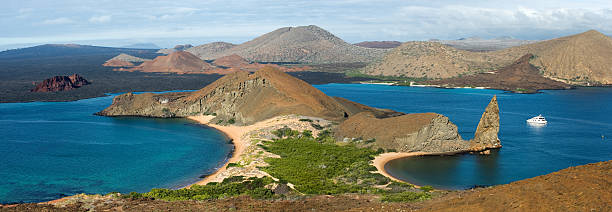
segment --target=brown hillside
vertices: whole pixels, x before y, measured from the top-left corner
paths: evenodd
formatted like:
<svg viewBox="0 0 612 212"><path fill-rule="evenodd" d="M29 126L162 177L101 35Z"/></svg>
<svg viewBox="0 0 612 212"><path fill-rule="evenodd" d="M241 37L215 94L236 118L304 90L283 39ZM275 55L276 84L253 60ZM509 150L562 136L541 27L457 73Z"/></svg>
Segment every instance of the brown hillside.
<svg viewBox="0 0 612 212"><path fill-rule="evenodd" d="M568 89L572 87L562 82L549 79L540 75L540 73L538 69L529 63L534 56L531 54L527 54L508 66L496 71L485 73L481 73L470 75L445 79L425 81L424 84L435 85L446 87L484 87L523 93L534 93L542 89Z"/></svg>
<svg viewBox="0 0 612 212"><path fill-rule="evenodd" d="M508 211L612 211L612 161L607 161L568 168L552 173L503 185L472 191L454 193L448 196L423 203L421 211L497 211L501 210Z"/></svg>
<svg viewBox="0 0 612 212"><path fill-rule="evenodd" d="M229 49L237 45L229 43L223 42L212 42L214 43L209 43L193 47L185 50L185 51L189 52L203 60L211 60L216 59L210 56L212 55L216 55Z"/></svg>
<svg viewBox="0 0 612 212"><path fill-rule="evenodd" d="M214 67L190 53L183 51L179 51L163 56L159 56L152 61L146 61L140 65L130 70L130 71L153 72L160 72L187 73L203 73L209 70L213 70Z"/></svg>
<svg viewBox="0 0 612 212"><path fill-rule="evenodd" d="M260 69L267 67L275 68L280 70L284 72L288 72L305 71L312 68L308 66L294 66L292 67L282 66L275 64L262 64L255 62L252 63L245 59L235 54L227 56L225 56L217 59L212 62L219 68L212 72L221 74L225 74L240 70L254 72Z"/></svg>
<svg viewBox="0 0 612 212"><path fill-rule="evenodd" d="M237 71L223 77L200 90L188 93L144 94L135 95L130 93L115 97L112 105L98 114L110 116L123 116L130 115L160 117L184 117L196 114L217 114L215 121L227 121L232 120L239 124L249 124L280 115L296 114L320 117L332 120L341 120L357 111L348 110L339 102L303 81L293 77L275 68L267 67L252 74L244 71ZM375 110L368 107L364 109Z"/></svg>
<svg viewBox="0 0 612 212"><path fill-rule="evenodd" d="M247 60L235 54L233 54L231 55L225 56L217 59L213 62L216 66L233 67L238 67L245 66L251 64Z"/></svg>
<svg viewBox="0 0 612 212"><path fill-rule="evenodd" d="M579 34L536 43L512 48L496 52L496 54L521 55L528 53L534 54L536 58L530 62L542 71L544 76L555 79L563 80L571 84L579 84L583 85L596 84L612 84L612 43L612 39L595 30L591 30L586 32Z"/></svg>
<svg viewBox="0 0 612 212"><path fill-rule="evenodd" d="M354 45L362 47L370 48L374 48L389 49L397 47L401 45L402 43L398 41L362 41L364 42L355 43Z"/></svg>
<svg viewBox="0 0 612 212"><path fill-rule="evenodd" d="M542 73L546 77L565 81L570 84L612 84L612 78L612 51L612 39L596 31L592 30L579 34L491 52L471 52L460 50L434 42L407 42L387 54L382 61L372 64L364 69L364 73L375 75L388 75L395 76L436 78L447 78L478 73L495 70L508 65L522 56L529 53L535 55L535 59L531 61Z"/></svg>
<svg viewBox="0 0 612 212"><path fill-rule="evenodd" d="M511 61L516 59L514 56L500 57L483 53L461 50L435 42L407 42L392 50L380 61L369 65L364 69L364 73L372 75L401 76L415 78L447 78L455 76L493 70L501 67Z"/></svg>
<svg viewBox="0 0 612 212"><path fill-rule="evenodd" d="M224 51L197 51L196 55L203 59L214 59L229 55L236 54L250 61L265 62L289 62L312 63L364 62L368 62L376 60L382 57L387 50L381 49L366 48L353 45L346 42L323 29L313 25L308 26L292 27L281 28L263 35L245 43L230 48ZM196 51L193 48L186 51Z"/></svg>
<svg viewBox="0 0 612 212"><path fill-rule="evenodd" d="M134 67L134 64L130 62L126 61L119 60L113 59L111 60L109 60L104 63L103 66L110 67Z"/></svg>

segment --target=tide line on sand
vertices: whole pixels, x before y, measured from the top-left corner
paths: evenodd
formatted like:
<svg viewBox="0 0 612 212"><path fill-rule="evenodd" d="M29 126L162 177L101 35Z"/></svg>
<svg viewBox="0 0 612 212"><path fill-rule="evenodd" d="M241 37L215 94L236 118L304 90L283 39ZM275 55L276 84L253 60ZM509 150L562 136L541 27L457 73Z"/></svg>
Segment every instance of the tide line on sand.
<svg viewBox="0 0 612 212"><path fill-rule="evenodd" d="M186 186L186 188L190 188L193 185L204 185L215 180L218 175L226 170L229 163L234 163L238 162L247 145L245 142L249 142L242 138L245 133L249 132L250 126L225 126L209 123L215 116L190 116L186 118L196 121L201 124L214 128L222 132L229 138L230 138L234 146L234 150L231 157L227 160L225 164L218 169L212 174L207 176L203 179L191 185Z"/></svg>

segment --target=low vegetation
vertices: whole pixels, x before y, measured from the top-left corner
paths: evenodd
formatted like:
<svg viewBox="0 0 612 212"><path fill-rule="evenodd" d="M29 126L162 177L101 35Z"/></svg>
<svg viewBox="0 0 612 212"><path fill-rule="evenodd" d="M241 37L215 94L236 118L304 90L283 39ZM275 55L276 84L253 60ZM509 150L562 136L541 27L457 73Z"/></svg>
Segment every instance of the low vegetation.
<svg viewBox="0 0 612 212"><path fill-rule="evenodd" d="M376 168L369 163L380 151L357 147L352 144L337 145L331 136L331 131L325 130L320 132L318 138L313 138L310 131L299 133L286 127L273 132L280 138L273 141L264 141L261 147L269 152L280 156L280 158L265 158L269 166L261 168L274 177L292 184L298 192L306 194L329 194L356 193L366 193L383 194L383 201L411 201L427 199L431 197L428 190L422 190L414 189L414 186L406 183L392 182L387 178L376 172Z"/></svg>
<svg viewBox="0 0 612 212"><path fill-rule="evenodd" d="M188 189L186 188L174 190L168 189L153 189L149 192L143 193L132 192L126 195L122 195L123 198L130 198L134 199L149 198L169 201L186 200L202 200L217 199L244 195L248 195L257 199L266 199L274 197L272 190L264 187L274 182L270 177L254 178L255 177L246 179L242 176L236 176L234 177L226 178L222 183L210 183L206 185L194 185Z"/></svg>
<svg viewBox="0 0 612 212"><path fill-rule="evenodd" d="M337 144L330 130L321 130L315 139L312 131L307 130L300 132L286 126L271 132L279 138L272 141L263 141L259 146L269 152L280 156L280 158L266 158L265 161L270 165L259 168L279 180L275 182L270 176L261 178L237 176L227 178L220 183L210 183L206 185L195 185L188 189L171 190L167 189L154 189L145 193L132 192L121 197L134 199L145 198L157 199L169 201L186 200L208 200L247 195L257 199L281 198L286 194L275 194L272 189L274 184L293 184L296 191L290 193L294 195L303 194L317 195L322 194L331 195L349 193L372 194L381 195L381 201L391 202L408 201L417 201L431 198L431 192L433 188L427 186L416 189L413 185L399 182L394 182L380 174L375 172L376 168L369 163L375 155L380 154L382 150L377 151L367 148L360 148L350 143ZM227 167L241 167L236 163L230 163Z"/></svg>

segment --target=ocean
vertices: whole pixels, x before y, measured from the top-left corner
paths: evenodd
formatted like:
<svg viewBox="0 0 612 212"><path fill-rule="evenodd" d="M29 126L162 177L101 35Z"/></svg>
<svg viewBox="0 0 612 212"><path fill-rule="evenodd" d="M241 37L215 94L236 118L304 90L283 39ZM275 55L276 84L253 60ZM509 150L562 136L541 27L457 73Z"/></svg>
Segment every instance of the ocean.
<svg viewBox="0 0 612 212"><path fill-rule="evenodd" d="M221 132L185 119L165 119L126 117L104 117L93 115L111 104L113 96L67 102L0 103L0 203L29 202L41 202L81 193L92 193L105 194L111 192L145 192L153 188L178 188L198 181L201 175L210 174L225 162L232 152L233 146Z"/></svg>
<svg viewBox="0 0 612 212"><path fill-rule="evenodd" d="M460 135L465 139L471 139L483 112L493 95L497 95L500 111L500 128L499 137L503 147L489 155L476 155L466 154L450 156L432 156L414 157L395 160L388 163L384 168L394 177L420 185L429 185L442 189L464 189L477 186L485 186L508 183L549 173L573 166L603 161L612 160L612 88L581 88L570 90L546 90L536 94L516 94L498 90L480 89L450 89L357 84L328 84L315 86L330 96L339 96L366 105L409 113L435 112L449 117L452 122L458 126ZM547 118L548 124L544 126L534 126L527 124L525 120L541 114Z"/></svg>

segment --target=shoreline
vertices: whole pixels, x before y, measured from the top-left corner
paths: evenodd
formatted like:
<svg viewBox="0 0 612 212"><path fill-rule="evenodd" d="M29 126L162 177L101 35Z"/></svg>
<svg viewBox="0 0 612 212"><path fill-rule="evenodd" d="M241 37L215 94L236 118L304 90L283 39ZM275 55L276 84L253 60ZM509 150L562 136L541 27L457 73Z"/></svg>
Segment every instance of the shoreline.
<svg viewBox="0 0 612 212"><path fill-rule="evenodd" d="M417 188L420 188L421 186L414 184L414 183L399 179L389 174L385 168L385 165L391 161L398 159L411 157L422 156L436 156L451 155L462 154L466 153L475 152L475 151L464 150L448 152L434 152L436 153L428 152L394 152L382 153L377 156L372 160L373 164L372 165L376 167L377 171L374 173L379 173L388 178L395 181L412 184ZM496 148L488 148L481 151L476 151L477 152L481 152L486 151L492 149L498 149Z"/></svg>
<svg viewBox="0 0 612 212"><path fill-rule="evenodd" d="M194 120L200 124L208 126L214 128L218 130L227 136L231 141L234 146L233 152L231 157L218 169L215 172L196 182L186 186L183 188L189 188L194 185L204 185L210 182L215 182L215 179L218 175L226 170L229 163L234 163L239 161L241 156L244 151L246 147L245 140L241 139L248 131L248 127L232 126L224 126L210 123L210 120L214 118L214 116L188 116L187 119Z"/></svg>
<svg viewBox="0 0 612 212"><path fill-rule="evenodd" d="M384 153L380 154L373 159L373 164L376 168L377 169L377 173L379 173L388 178L395 181L407 183L414 184L403 180L398 179L391 175L386 171L385 166L390 161L402 158L418 156L431 155L431 153L423 152L392 152L388 153ZM415 185L416 188L420 187L421 186Z"/></svg>

